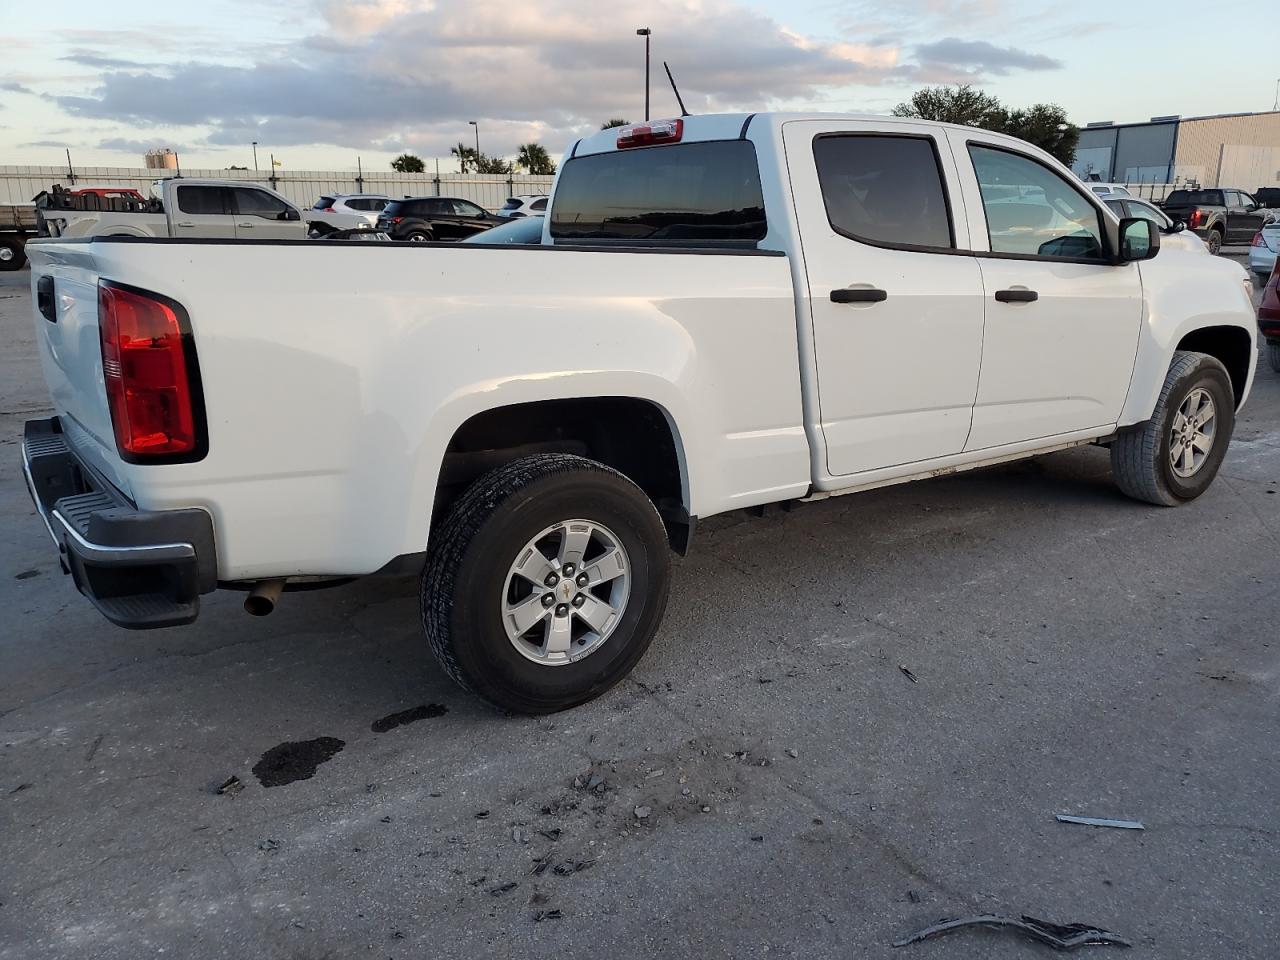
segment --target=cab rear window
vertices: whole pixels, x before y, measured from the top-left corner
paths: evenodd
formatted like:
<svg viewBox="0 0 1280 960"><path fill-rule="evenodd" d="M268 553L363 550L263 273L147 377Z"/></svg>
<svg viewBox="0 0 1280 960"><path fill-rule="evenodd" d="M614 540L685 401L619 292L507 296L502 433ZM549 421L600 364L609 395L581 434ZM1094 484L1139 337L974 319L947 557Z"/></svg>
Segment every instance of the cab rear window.
<svg viewBox="0 0 1280 960"><path fill-rule="evenodd" d="M768 232L758 165L753 143L743 140L686 143L615 151L576 158L566 163L559 177L549 230L554 240L571 243L754 246Z"/></svg>

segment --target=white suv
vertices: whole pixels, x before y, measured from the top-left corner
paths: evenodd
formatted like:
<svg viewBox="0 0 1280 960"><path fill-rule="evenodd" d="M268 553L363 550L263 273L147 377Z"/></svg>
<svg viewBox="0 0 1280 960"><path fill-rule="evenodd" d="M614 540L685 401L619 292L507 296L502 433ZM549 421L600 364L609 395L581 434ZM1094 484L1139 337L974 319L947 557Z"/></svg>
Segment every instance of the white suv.
<svg viewBox="0 0 1280 960"><path fill-rule="evenodd" d="M549 199L548 195L520 195L508 198L502 208L497 211L496 216L507 218L519 218L529 216L544 216L546 211Z"/></svg>
<svg viewBox="0 0 1280 960"><path fill-rule="evenodd" d="M390 202L390 197L373 194L355 194L351 195L332 194L321 196L306 215L311 232L322 235L338 230L374 228L380 211Z"/></svg>

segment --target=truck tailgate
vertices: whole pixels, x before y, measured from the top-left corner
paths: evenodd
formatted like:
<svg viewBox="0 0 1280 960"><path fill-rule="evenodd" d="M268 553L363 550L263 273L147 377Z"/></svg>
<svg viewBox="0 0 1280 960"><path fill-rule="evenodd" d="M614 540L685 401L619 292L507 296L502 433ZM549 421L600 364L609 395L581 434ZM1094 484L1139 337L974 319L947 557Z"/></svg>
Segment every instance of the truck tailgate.
<svg viewBox="0 0 1280 960"><path fill-rule="evenodd" d="M68 440L77 453L126 495L132 496L116 448L104 382L98 322L98 270L89 245L36 243L26 245L30 261L35 338L51 400Z"/></svg>

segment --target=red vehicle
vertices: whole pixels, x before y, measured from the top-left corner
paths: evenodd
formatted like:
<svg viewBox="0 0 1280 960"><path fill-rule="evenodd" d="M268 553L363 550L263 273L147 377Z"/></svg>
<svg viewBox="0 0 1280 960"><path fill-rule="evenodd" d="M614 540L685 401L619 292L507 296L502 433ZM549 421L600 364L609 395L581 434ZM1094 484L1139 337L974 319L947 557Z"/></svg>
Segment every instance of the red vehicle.
<svg viewBox="0 0 1280 960"><path fill-rule="evenodd" d="M1277 260L1268 282L1264 288L1263 295L1258 312L1258 321L1260 333L1266 338L1269 360L1272 370L1280 373L1280 260Z"/></svg>

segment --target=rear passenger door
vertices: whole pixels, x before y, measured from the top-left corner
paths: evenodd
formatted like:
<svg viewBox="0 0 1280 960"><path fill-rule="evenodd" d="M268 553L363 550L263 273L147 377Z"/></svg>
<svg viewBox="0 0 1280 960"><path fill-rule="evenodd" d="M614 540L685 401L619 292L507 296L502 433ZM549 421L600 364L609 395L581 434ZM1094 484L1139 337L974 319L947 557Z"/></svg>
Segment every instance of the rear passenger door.
<svg viewBox="0 0 1280 960"><path fill-rule="evenodd" d="M982 279L976 260L964 252L969 240L965 219L952 203L961 193L944 131L927 125L895 122L888 133L884 124L793 120L784 125L784 138L807 280L807 307L812 319L820 423L826 443L827 468L832 476L847 476L959 454L965 446L979 377L984 312Z"/></svg>
<svg viewBox="0 0 1280 960"><path fill-rule="evenodd" d="M177 185L175 189L176 209L168 213L174 236L197 238L234 238L236 234L229 193L225 187L208 185Z"/></svg>
<svg viewBox="0 0 1280 960"><path fill-rule="evenodd" d="M1248 194L1233 190L1225 191L1227 203L1227 229L1226 242L1249 243L1262 226L1264 218L1253 198Z"/></svg>
<svg viewBox="0 0 1280 960"><path fill-rule="evenodd" d="M232 191L236 214L235 219L236 236L241 239L301 239L305 234L305 229L291 206L267 191L252 187L233 187Z"/></svg>

